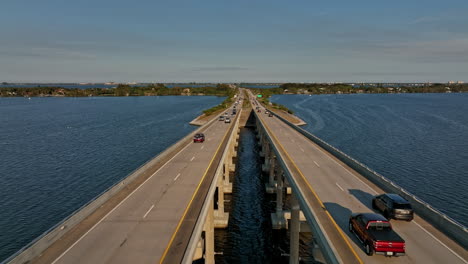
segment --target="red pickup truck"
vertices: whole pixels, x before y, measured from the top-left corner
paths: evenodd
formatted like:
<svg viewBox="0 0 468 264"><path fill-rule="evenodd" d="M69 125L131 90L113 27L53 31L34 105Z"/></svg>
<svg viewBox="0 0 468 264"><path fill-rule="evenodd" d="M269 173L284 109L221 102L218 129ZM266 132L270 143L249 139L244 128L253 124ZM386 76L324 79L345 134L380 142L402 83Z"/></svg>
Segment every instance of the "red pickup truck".
<svg viewBox="0 0 468 264"><path fill-rule="evenodd" d="M390 223L386 218L381 215L373 213L358 213L352 215L349 220L349 231L357 236L356 237L364 244L366 254L370 256L375 253L387 256L401 256L405 255L405 242L397 233L393 231Z"/></svg>

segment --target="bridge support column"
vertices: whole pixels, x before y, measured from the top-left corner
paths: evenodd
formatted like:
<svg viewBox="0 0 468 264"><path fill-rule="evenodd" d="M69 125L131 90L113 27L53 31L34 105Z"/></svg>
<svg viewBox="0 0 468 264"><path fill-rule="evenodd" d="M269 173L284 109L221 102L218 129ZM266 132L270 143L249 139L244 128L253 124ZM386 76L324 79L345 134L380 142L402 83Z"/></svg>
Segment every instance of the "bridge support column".
<svg viewBox="0 0 468 264"><path fill-rule="evenodd" d="M217 210L214 211L214 222L215 228L226 228L228 225L229 213L225 212L224 209L224 183L222 175L219 175L217 185L217 191L218 189L217 196Z"/></svg>
<svg viewBox="0 0 468 264"><path fill-rule="evenodd" d="M276 183L274 179L275 174L276 158L273 154L271 157L270 163L269 176L268 181L266 184L266 192L270 194L275 193Z"/></svg>
<svg viewBox="0 0 468 264"><path fill-rule="evenodd" d="M283 210L283 173L282 169L280 169L277 176L276 200L276 212L271 214L272 221L272 225L273 229L280 229L285 228L286 224L285 218Z"/></svg>
<svg viewBox="0 0 468 264"><path fill-rule="evenodd" d="M232 161L230 162L228 161L232 158L229 157L228 156L223 165L223 174L224 182L223 180L224 188L224 192L227 193L232 193L232 184L230 181L230 163L232 163Z"/></svg>
<svg viewBox="0 0 468 264"><path fill-rule="evenodd" d="M271 150L270 146L267 142L265 146L264 145L264 149L265 155L264 164L262 164L262 171L265 172L269 172L270 168L271 156L272 158L273 154Z"/></svg>
<svg viewBox="0 0 468 264"><path fill-rule="evenodd" d="M259 145L261 148L260 154L259 152L260 157L265 157L265 145L267 144L265 135L264 133L266 132L261 132L261 136L260 138Z"/></svg>
<svg viewBox="0 0 468 264"><path fill-rule="evenodd" d="M205 234L205 250L204 254L205 264L213 264L215 263L214 258L214 211L212 207L210 206L206 220L204 228Z"/></svg>
<svg viewBox="0 0 468 264"><path fill-rule="evenodd" d="M294 194L291 197L291 225L289 229L290 235L290 256L289 263L292 264L298 264L299 262L299 235L300 221L299 217L300 211L300 207L297 199Z"/></svg>

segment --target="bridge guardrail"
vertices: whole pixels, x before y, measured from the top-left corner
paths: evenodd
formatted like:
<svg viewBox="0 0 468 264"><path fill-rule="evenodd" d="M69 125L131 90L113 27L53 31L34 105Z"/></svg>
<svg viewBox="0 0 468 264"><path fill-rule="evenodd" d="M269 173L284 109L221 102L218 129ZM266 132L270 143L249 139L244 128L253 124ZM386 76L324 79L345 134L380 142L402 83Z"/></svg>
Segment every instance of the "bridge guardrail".
<svg viewBox="0 0 468 264"><path fill-rule="evenodd" d="M155 156L130 173L124 178L111 186L83 205L61 221L53 226L15 253L5 260L1 262L1 264L26 263L32 260L40 254L52 244L59 239L79 223L94 212L94 211L129 184L133 182L136 178L148 172L147 170L153 166L157 165L160 161L169 156L174 154L175 151L182 146L191 142L194 133L197 133L202 131L218 119L215 115L213 119L181 139L171 146Z"/></svg>
<svg viewBox="0 0 468 264"><path fill-rule="evenodd" d="M271 145L274 152L281 167L283 167L283 171L289 182L294 192L298 194L296 197L301 205L301 209L306 217L308 223L313 231L314 235L318 238L317 242L319 243L321 249L324 256L327 260L327 263L344 263L339 257L340 256L336 250L333 246L327 234L321 230L325 229L318 220L316 215L309 205L299 187L296 183L283 157L275 144L274 144L272 139L264 125L262 120L258 116L255 110L254 113L258 122L262 127L261 127L265 132L267 139Z"/></svg>
<svg viewBox="0 0 468 264"><path fill-rule="evenodd" d="M219 163L209 190L204 202L201 212L198 218L194 229L190 238L190 240L184 255L183 262L181 262L185 264L189 264L193 262L193 256L199 240L201 236L203 229L208 213L209 207L213 206L213 202L214 196L216 190L218 178L222 177L223 169L223 165L222 160L223 162L228 154L229 147L228 145L224 150ZM236 120L234 124L234 128L229 136L229 140L232 140L232 137L236 134L239 127L240 118L242 113L242 106L236 116Z"/></svg>
<svg viewBox="0 0 468 264"><path fill-rule="evenodd" d="M453 239L466 249L468 248L468 228L436 209L426 202L412 194L392 181L386 178L382 175L368 167L364 164L356 160L340 150L307 131L293 124L282 117L272 112L275 116L306 137L324 149L359 173L385 191L399 194L406 199L411 202L416 213L447 235Z"/></svg>

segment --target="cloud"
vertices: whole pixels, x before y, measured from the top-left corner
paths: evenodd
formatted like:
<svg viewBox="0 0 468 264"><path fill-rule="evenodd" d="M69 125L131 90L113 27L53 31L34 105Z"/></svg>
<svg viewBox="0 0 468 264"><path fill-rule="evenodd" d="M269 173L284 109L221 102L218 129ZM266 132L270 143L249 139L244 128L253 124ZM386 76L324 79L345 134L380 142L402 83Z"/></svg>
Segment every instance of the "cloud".
<svg viewBox="0 0 468 264"><path fill-rule="evenodd" d="M6 49L0 50L0 56L11 57L20 57L39 58L62 59L94 59L98 57L94 54L80 51L61 48L43 47L33 47L31 48L20 48Z"/></svg>
<svg viewBox="0 0 468 264"><path fill-rule="evenodd" d="M432 16L421 16L423 17L419 17L413 20L408 23L409 25L418 24L427 23L431 22L440 21L444 19L442 17Z"/></svg>
<svg viewBox="0 0 468 264"><path fill-rule="evenodd" d="M384 59L382 58L395 59L415 62L434 63L442 62L459 63L466 63L468 60L468 38L450 38L452 39L436 40L430 40L418 41L414 40L392 41L388 40L384 41L369 41L353 48L352 52L357 56Z"/></svg>
<svg viewBox="0 0 468 264"><path fill-rule="evenodd" d="M246 67L228 66L215 66L213 67L201 67L193 68L193 71L245 71L250 69Z"/></svg>

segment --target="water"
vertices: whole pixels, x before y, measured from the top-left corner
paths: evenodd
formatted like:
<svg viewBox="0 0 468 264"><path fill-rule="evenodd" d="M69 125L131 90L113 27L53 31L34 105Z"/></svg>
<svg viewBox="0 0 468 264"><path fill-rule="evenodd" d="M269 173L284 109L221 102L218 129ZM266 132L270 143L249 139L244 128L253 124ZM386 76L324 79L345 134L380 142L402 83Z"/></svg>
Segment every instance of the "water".
<svg viewBox="0 0 468 264"><path fill-rule="evenodd" d="M271 227L269 203L265 195L264 184L262 180L261 163L257 141L253 129L243 128L240 132L238 155L238 159L236 167L236 174L233 185L233 192L231 200L231 208L228 228L225 232L216 230L217 236L218 247L217 251L224 251L222 256L218 257L217 261L227 263L271 263L272 252Z"/></svg>
<svg viewBox="0 0 468 264"><path fill-rule="evenodd" d="M322 95L318 96L296 95L281 95L272 97L271 101L288 107L307 123L303 128L323 139L396 183L462 224L468 227L468 194L467 190L468 180L468 114L468 94L378 94L374 95L360 94L358 95Z"/></svg>
<svg viewBox="0 0 468 264"><path fill-rule="evenodd" d="M0 98L0 262L15 252L110 186L153 157L195 129L189 122L204 110L220 103L225 98L206 96L183 97L165 96L163 97L102 97L78 98Z"/></svg>

